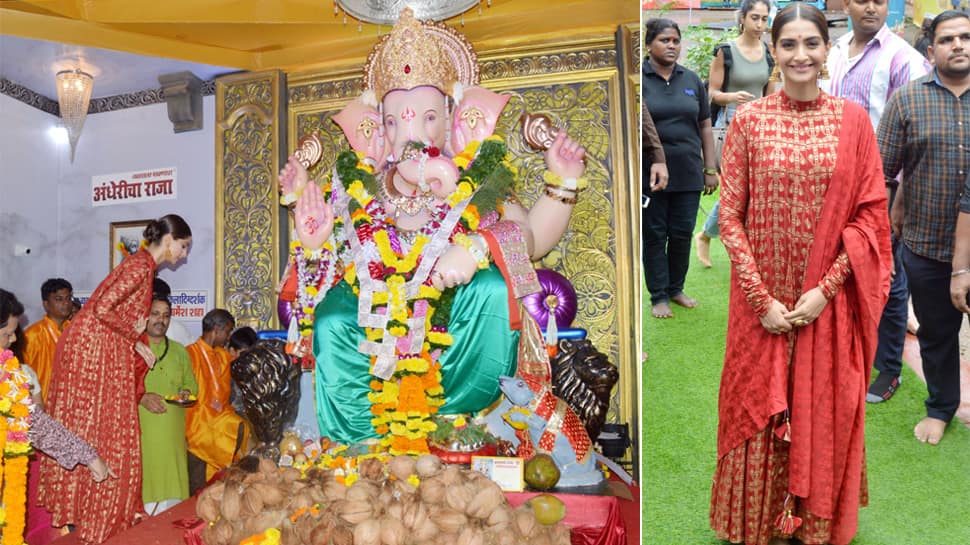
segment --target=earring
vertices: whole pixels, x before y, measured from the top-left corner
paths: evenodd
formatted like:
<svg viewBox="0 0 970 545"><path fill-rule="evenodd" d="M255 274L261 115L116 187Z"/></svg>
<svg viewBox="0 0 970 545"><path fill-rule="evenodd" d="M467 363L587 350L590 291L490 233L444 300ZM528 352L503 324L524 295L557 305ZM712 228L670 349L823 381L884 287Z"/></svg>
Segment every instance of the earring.
<svg viewBox="0 0 970 545"><path fill-rule="evenodd" d="M782 80L779 65L775 64L771 73L769 77L768 82L773 83L780 83Z"/></svg>
<svg viewBox="0 0 970 545"><path fill-rule="evenodd" d="M827 63L823 63L823 64L819 72L819 78L827 80L831 78L830 77L827 66Z"/></svg>

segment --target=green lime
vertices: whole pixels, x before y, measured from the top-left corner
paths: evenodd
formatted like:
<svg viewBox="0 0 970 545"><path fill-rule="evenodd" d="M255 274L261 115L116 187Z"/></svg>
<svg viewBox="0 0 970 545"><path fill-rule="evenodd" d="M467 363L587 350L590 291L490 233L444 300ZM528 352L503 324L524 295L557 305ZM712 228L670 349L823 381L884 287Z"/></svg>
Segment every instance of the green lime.
<svg viewBox="0 0 970 545"><path fill-rule="evenodd" d="M534 456L526 462L524 470L524 480L532 489L539 490L548 490L554 487L558 483L560 476L560 472L552 457L547 454L541 453Z"/></svg>
<svg viewBox="0 0 970 545"><path fill-rule="evenodd" d="M566 511L566 506L561 500L554 496L549 494L541 494L532 498L527 502L532 509L538 523L548 526L554 525L565 517Z"/></svg>

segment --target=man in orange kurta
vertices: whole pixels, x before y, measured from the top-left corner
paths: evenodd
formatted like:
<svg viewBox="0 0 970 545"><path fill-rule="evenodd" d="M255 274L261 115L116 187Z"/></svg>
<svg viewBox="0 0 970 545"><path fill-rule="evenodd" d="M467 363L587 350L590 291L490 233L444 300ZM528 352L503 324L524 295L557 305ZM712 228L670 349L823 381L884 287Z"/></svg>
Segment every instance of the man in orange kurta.
<svg viewBox="0 0 970 545"><path fill-rule="evenodd" d="M248 430L243 420L230 406L231 383L230 356L224 347L235 324L232 315L224 309L215 309L206 314L202 322L203 332L201 337L194 343L186 347L192 362L193 371L199 386L198 403L186 410L186 432L189 450L192 455L206 464L205 480L209 479L219 470L231 464L238 440L244 445ZM193 475L190 455L190 488L192 493L205 482L199 484L200 475ZM242 436L239 440L240 424L243 424Z"/></svg>
<svg viewBox="0 0 970 545"><path fill-rule="evenodd" d="M68 319L73 311L73 289L71 284L66 280L59 278L52 278L45 281L41 287L42 303L46 315L40 320L32 324L24 331L24 335L26 343L24 356L26 361L37 373L42 397L46 401L55 349L61 333L68 323Z"/></svg>

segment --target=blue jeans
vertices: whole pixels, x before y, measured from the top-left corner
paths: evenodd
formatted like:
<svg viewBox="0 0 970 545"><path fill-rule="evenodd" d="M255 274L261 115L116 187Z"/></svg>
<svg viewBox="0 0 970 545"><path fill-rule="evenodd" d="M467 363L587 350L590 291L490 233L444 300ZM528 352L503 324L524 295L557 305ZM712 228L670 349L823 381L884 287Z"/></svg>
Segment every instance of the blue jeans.
<svg viewBox="0 0 970 545"><path fill-rule="evenodd" d="M708 216L704 224L703 229L704 234L710 238L717 238L719 235L719 216L720 200L717 200L708 214Z"/></svg>
<svg viewBox="0 0 970 545"><path fill-rule="evenodd" d="M960 377L959 332L965 315L952 306L949 293L951 264L930 259L913 253L905 244L901 244L902 261L906 269L915 314L920 323L918 338L929 397L925 401L927 416L949 422L960 404Z"/></svg>
<svg viewBox="0 0 970 545"><path fill-rule="evenodd" d="M700 199L700 192L654 192L647 207L642 211L642 254L646 284L653 304L667 301L672 297L682 294L689 265L691 246Z"/></svg>
<svg viewBox="0 0 970 545"><path fill-rule="evenodd" d="M888 299L881 317L878 330L878 343L873 366L881 373L885 373L895 377L900 376L902 365L902 356L906 333L908 317L908 306L909 290L907 284L907 277L901 255L902 243L894 240L894 248L893 255L896 273L892 280Z"/></svg>

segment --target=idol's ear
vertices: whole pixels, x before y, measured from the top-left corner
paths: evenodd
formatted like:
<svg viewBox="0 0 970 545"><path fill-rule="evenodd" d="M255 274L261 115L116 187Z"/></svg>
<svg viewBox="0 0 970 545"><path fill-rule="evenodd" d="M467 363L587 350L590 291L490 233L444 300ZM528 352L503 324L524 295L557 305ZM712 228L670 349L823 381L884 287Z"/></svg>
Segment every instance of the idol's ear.
<svg viewBox="0 0 970 545"><path fill-rule="evenodd" d="M472 141L482 141L494 133L499 116L509 100L511 95L500 94L478 86L462 89L461 97L452 115L452 126L450 144L452 154L458 154Z"/></svg>
<svg viewBox="0 0 970 545"><path fill-rule="evenodd" d="M382 121L371 91L368 91L351 102L342 110L331 118L339 125L349 142L352 149L363 153L377 164L383 163L385 156L385 142Z"/></svg>

